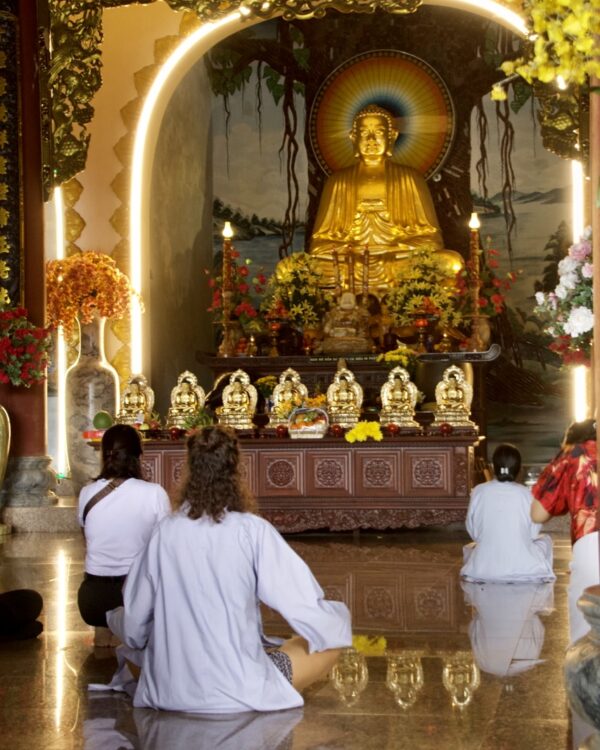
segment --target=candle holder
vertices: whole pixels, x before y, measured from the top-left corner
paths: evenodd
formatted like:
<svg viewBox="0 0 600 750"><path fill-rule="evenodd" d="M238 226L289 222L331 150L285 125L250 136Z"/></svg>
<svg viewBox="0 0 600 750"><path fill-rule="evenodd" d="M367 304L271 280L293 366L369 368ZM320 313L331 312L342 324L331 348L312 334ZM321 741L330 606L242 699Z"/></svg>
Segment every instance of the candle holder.
<svg viewBox="0 0 600 750"><path fill-rule="evenodd" d="M269 357L279 357L278 344L278 338L281 327L281 321L277 320L270 320L268 324L270 342L271 346L269 353Z"/></svg>
<svg viewBox="0 0 600 750"><path fill-rule="evenodd" d="M477 213L473 212L469 221L470 237L470 247L471 277L470 290L472 302L473 312L471 316L471 335L469 339L469 345L472 351L483 351L486 347L481 334L481 325L479 309L479 300L481 283L480 276L480 245L479 234L480 224Z"/></svg>
<svg viewBox="0 0 600 750"><path fill-rule="evenodd" d="M234 356L236 353L236 344L231 317L233 288L232 290L232 241L233 231L230 222L225 222L223 233L223 248L222 252L223 258L222 291L223 301L222 306L223 324L223 338L219 347L218 352L219 356L224 357Z"/></svg>

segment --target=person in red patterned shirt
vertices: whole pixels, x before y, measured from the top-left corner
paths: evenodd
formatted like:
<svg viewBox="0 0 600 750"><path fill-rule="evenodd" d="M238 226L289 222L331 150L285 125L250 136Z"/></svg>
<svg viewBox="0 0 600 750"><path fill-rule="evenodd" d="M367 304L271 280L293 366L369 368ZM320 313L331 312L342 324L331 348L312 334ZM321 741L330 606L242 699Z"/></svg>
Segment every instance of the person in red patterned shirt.
<svg viewBox="0 0 600 750"><path fill-rule="evenodd" d="M571 514L571 539L573 547L570 569L569 604L571 643L589 632L589 626L576 606L577 600L585 588L600 583L600 574L597 517L598 505L596 427L595 419L589 419L571 425L567 430L561 449L557 455L544 469L532 490L534 498L531 510L533 522L542 523L555 516Z"/></svg>

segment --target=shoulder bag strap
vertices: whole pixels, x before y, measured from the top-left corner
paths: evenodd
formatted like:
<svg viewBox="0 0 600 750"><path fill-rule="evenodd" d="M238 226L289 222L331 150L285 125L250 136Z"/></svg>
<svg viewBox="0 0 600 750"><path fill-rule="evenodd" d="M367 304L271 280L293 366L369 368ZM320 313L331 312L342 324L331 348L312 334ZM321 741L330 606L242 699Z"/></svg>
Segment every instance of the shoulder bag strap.
<svg viewBox="0 0 600 750"><path fill-rule="evenodd" d="M94 506L122 484L126 481L124 478L117 478L109 481L107 485L94 495L87 503L83 511L82 520L84 525L87 516Z"/></svg>

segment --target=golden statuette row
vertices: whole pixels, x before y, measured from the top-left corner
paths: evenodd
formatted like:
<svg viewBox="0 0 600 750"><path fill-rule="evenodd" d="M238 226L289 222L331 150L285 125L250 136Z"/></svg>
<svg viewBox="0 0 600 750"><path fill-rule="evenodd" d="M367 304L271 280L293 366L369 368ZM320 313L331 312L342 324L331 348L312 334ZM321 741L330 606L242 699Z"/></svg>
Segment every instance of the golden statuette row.
<svg viewBox="0 0 600 750"><path fill-rule="evenodd" d="M470 419L473 391L462 370L454 365L446 369L435 391L436 401L433 428L444 424L477 432L477 425ZM382 425L396 424L401 432L419 432L422 428L414 418L419 394L406 369L399 366L391 370L380 391L381 407L379 418ZM223 391L222 405L215 409L219 423L241 430L253 429L257 400L257 391L246 372L239 369L229 376L229 380ZM342 362L327 390L325 407L331 423L350 429L360 420L363 401L363 390L352 372ZM289 367L279 377L273 391L273 402L268 426L274 428L286 424L291 410L304 405L308 396L308 391L297 371Z"/></svg>

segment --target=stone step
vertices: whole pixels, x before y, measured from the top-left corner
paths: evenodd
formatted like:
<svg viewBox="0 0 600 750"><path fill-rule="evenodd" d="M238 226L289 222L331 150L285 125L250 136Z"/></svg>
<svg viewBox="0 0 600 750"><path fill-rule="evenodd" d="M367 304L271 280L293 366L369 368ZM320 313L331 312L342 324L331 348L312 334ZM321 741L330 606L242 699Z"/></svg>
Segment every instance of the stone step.
<svg viewBox="0 0 600 750"><path fill-rule="evenodd" d="M75 503L63 505L61 500L58 505L33 507L21 506L4 507L1 519L3 524L9 526L13 532L45 532L49 533L64 532L78 532L80 529L78 521Z"/></svg>

